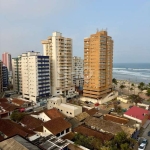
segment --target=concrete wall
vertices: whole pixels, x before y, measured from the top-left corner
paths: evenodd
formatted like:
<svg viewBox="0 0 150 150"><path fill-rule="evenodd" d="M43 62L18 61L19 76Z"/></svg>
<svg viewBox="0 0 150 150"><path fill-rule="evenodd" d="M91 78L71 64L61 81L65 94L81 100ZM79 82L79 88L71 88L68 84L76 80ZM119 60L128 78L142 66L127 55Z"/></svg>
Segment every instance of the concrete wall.
<svg viewBox="0 0 150 150"><path fill-rule="evenodd" d="M79 114L82 113L82 107L80 106L75 105L68 103L62 103L61 99L59 97L58 99L54 101L55 100L51 99L53 100L49 99L47 105L47 109L57 108L60 112L69 117L74 117Z"/></svg>

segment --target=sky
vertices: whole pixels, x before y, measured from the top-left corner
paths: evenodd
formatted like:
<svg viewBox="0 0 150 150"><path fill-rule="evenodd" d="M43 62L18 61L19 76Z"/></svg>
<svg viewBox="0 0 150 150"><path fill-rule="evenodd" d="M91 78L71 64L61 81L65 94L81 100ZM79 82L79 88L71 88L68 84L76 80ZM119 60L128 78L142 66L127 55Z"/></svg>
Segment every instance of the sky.
<svg viewBox="0 0 150 150"><path fill-rule="evenodd" d="M84 48L83 41L85 37L88 37L92 34L96 33L97 29L101 30L103 29L107 29L109 36L113 37L114 43L114 57L113 59L115 63L150 63L150 0L0 0L0 59L3 52L7 52L12 54L12 57L16 57L24 52L31 51L31 50L41 52L43 55L41 40L47 39L47 37L52 35L52 32L56 31L61 32L64 37L69 37L73 39L73 55L83 57Z"/></svg>

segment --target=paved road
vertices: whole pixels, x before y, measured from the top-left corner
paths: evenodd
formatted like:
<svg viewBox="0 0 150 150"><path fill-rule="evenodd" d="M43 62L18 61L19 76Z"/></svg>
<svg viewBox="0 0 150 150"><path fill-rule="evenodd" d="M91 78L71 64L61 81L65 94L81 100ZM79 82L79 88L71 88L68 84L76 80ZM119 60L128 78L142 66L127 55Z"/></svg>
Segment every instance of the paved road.
<svg viewBox="0 0 150 150"><path fill-rule="evenodd" d="M142 136L146 138L148 140L148 144L145 150L150 150L150 136L147 135L148 131L150 131L150 123L145 130Z"/></svg>

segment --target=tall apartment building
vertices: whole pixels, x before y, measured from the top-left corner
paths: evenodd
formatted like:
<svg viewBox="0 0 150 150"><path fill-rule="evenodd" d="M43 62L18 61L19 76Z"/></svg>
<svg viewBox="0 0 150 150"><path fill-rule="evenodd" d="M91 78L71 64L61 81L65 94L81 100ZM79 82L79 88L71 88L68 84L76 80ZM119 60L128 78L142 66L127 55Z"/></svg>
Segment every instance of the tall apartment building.
<svg viewBox="0 0 150 150"><path fill-rule="evenodd" d="M19 91L22 95L22 97L28 100L30 100L36 103L40 101L40 99L45 98L43 97L48 97L51 95L50 82L50 61L49 56L41 56L38 52L30 51L32 52L23 53L22 55L15 59L13 59L13 78L17 80L14 80L14 88Z"/></svg>
<svg viewBox="0 0 150 150"><path fill-rule="evenodd" d="M2 60L3 64L7 67L8 71L12 71L12 63L11 54L5 52L5 53L2 54Z"/></svg>
<svg viewBox="0 0 150 150"><path fill-rule="evenodd" d="M90 97L90 98L99 99L105 96L112 91L112 74L113 54L113 41L111 37L109 35L108 37L107 31L99 31L95 34L92 34L89 38L85 38L84 41L84 79L83 96Z"/></svg>
<svg viewBox="0 0 150 150"><path fill-rule="evenodd" d="M74 83L76 87L83 87L83 59L80 57L75 56L71 59L73 59L73 83Z"/></svg>
<svg viewBox="0 0 150 150"><path fill-rule="evenodd" d="M3 81L2 70L2 66L3 64L1 60L0 61L0 93L3 92Z"/></svg>
<svg viewBox="0 0 150 150"><path fill-rule="evenodd" d="M2 71L3 81L3 90L6 90L8 86L8 71L7 67L3 65L2 67Z"/></svg>
<svg viewBox="0 0 150 150"><path fill-rule="evenodd" d="M48 39L46 40L42 40L43 47L43 51L45 56L50 56L51 63L50 61L51 67L51 77L52 95L54 96L62 94L63 95L68 98L73 96L77 94L75 94L75 89L73 83L72 70L73 72L72 65L72 39L63 37L61 33L57 32L53 32L52 36L48 37Z"/></svg>
<svg viewBox="0 0 150 150"><path fill-rule="evenodd" d="M12 67L13 81L13 90L17 92L18 94L22 94L22 59L21 55L16 58L12 58Z"/></svg>

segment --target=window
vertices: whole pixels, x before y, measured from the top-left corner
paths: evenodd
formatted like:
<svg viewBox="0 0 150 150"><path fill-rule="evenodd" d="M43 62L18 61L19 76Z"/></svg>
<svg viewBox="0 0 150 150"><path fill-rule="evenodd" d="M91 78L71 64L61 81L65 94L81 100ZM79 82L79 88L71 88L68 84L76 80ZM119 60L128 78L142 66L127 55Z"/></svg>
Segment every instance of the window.
<svg viewBox="0 0 150 150"><path fill-rule="evenodd" d="M64 130L63 132L62 130L61 135L64 134Z"/></svg>
<svg viewBox="0 0 150 150"><path fill-rule="evenodd" d="M66 133L70 132L69 131L69 127L67 130L66 128Z"/></svg>

